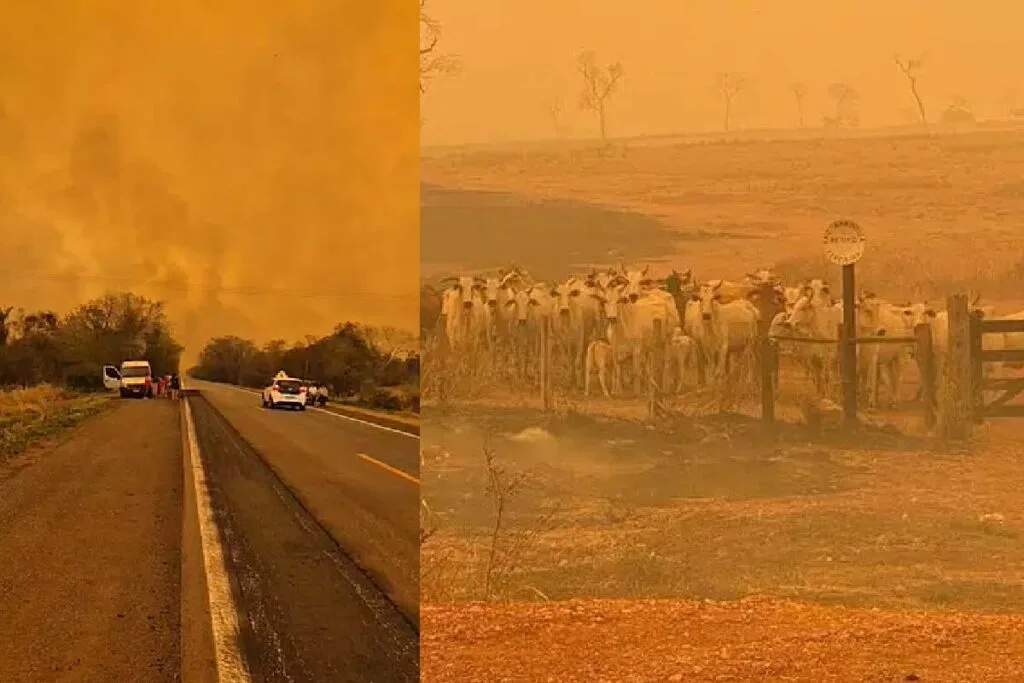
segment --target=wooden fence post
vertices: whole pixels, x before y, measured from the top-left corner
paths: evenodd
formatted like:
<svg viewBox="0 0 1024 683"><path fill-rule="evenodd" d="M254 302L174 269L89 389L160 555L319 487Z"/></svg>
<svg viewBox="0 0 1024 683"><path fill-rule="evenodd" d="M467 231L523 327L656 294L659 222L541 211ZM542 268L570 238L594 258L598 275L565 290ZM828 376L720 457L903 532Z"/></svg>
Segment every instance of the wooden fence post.
<svg viewBox="0 0 1024 683"><path fill-rule="evenodd" d="M935 370L936 366L934 358L931 329L930 325L922 323L914 327L914 333L917 341L915 353L920 374L925 427L930 430L935 426L937 417L936 383Z"/></svg>
<svg viewBox="0 0 1024 683"><path fill-rule="evenodd" d="M847 326L841 323L837 326L838 362L840 374L840 387L844 426L848 428L856 426L858 421L857 410L857 364L856 343L854 339L849 336ZM853 347L852 360L849 350ZM855 329L849 332L855 334Z"/></svg>
<svg viewBox="0 0 1024 683"><path fill-rule="evenodd" d="M970 437L972 424L975 414L975 391L973 379L972 334L967 296L963 294L955 294L947 298L947 308L949 319L949 348L941 394L943 398L941 428L943 436L954 439L965 439Z"/></svg>
<svg viewBox="0 0 1024 683"><path fill-rule="evenodd" d="M759 357L760 361L761 388L762 408L762 419L765 425L770 426L775 424L775 379L777 371L777 350L775 342L768 336L761 337Z"/></svg>
<svg viewBox="0 0 1024 683"><path fill-rule="evenodd" d="M548 317L544 316L541 320L540 331L540 383L542 406L543 412L549 412L551 403L550 388L550 358L549 327L550 321Z"/></svg>
<svg viewBox="0 0 1024 683"><path fill-rule="evenodd" d="M981 311L969 311L968 323L970 367L972 422L982 423L984 415L984 379L982 353L983 347L983 337L981 325L982 318Z"/></svg>
<svg viewBox="0 0 1024 683"><path fill-rule="evenodd" d="M658 417L658 406L660 398L660 385L664 380L664 354L663 321L655 318L653 325L654 342L651 354L648 359L648 417L653 421Z"/></svg>
<svg viewBox="0 0 1024 683"><path fill-rule="evenodd" d="M434 349L434 357L430 365L431 383L436 382L436 387L438 401L441 405L445 405L448 399L449 372L448 371L449 353L447 331L447 314L441 312L433 335Z"/></svg>

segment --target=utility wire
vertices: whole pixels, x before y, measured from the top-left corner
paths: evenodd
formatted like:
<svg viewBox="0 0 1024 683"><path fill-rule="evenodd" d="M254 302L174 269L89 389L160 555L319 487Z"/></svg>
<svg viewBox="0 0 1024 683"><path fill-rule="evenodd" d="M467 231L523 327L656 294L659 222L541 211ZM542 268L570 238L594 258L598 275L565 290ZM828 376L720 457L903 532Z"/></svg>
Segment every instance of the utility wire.
<svg viewBox="0 0 1024 683"><path fill-rule="evenodd" d="M188 285L184 286L155 281L141 281L137 278L100 275L81 275L61 273L48 273L36 271L22 271L0 268L0 276L6 275L16 279L27 279L71 282L82 281L121 283L129 288L141 287L186 293L195 292L203 292L262 297L271 296L300 299L324 298L329 299L358 298L382 301L415 301L418 294L400 295L354 290L337 291L266 288L246 286L233 286L209 287ZM300 274L302 269L297 269Z"/></svg>

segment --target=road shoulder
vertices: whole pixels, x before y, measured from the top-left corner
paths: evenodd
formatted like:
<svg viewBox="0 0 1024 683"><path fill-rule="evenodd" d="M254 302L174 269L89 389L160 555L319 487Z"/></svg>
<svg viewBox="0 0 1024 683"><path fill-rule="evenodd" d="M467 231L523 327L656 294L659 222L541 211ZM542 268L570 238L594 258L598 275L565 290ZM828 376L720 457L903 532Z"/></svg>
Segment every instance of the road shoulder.
<svg viewBox="0 0 1024 683"><path fill-rule="evenodd" d="M180 672L180 608L181 458L176 407L168 401L121 402L108 414L86 422L70 439L37 455L0 483L0 615L0 679L27 683L60 679L178 681Z"/></svg>

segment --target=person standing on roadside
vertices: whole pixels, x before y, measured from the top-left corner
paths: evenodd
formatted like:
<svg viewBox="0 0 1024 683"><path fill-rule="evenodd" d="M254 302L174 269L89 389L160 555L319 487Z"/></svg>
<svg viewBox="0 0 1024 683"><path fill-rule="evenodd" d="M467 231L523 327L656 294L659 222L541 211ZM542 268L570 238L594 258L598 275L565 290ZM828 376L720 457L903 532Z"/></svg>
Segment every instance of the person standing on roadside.
<svg viewBox="0 0 1024 683"><path fill-rule="evenodd" d="M170 398L173 400L177 400L179 395L180 389L180 379L177 374L171 374L169 381Z"/></svg>

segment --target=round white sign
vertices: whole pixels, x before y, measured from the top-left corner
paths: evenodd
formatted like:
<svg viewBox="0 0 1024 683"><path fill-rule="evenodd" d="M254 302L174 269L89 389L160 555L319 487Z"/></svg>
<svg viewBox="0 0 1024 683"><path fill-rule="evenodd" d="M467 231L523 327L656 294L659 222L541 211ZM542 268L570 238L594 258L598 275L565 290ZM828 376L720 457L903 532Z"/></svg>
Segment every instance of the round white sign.
<svg viewBox="0 0 1024 683"><path fill-rule="evenodd" d="M866 239L860 226L853 221L845 220L837 220L827 226L824 232L824 238L825 256L829 261L838 265L850 265L855 263L863 256Z"/></svg>

